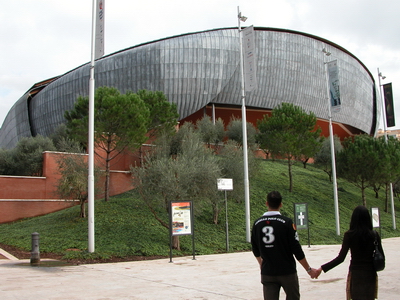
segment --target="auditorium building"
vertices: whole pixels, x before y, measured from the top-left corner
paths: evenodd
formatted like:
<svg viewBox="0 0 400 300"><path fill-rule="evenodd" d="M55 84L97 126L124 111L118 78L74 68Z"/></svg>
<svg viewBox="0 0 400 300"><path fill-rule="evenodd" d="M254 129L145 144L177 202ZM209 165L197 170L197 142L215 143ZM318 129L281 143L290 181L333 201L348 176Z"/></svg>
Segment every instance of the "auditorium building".
<svg viewBox="0 0 400 300"><path fill-rule="evenodd" d="M332 114L334 134L344 137L362 133L375 135L377 128L377 118L380 113L377 94L378 88L370 71L357 57L340 46L328 40L306 33L283 29L255 27L256 70L257 88L246 94L247 121L255 123L278 105L285 102L300 106L305 112L313 112L316 116L325 136L329 136L329 121L326 72L324 63L337 59L340 88L341 110ZM241 117L241 79L239 34L237 28L223 28L174 36L138 45L107 55L96 61L95 73L96 87L104 86L115 87L122 93L144 89L164 92L170 102L176 103L181 124L187 121L195 121L205 115L223 119L227 125L232 116ZM64 123L64 112L73 108L78 96L88 96L90 62L64 74L35 84L16 102L8 113L0 129L0 148L12 149L21 138L39 135L49 136L59 124ZM329 52L331 56L326 56L323 49Z"/></svg>

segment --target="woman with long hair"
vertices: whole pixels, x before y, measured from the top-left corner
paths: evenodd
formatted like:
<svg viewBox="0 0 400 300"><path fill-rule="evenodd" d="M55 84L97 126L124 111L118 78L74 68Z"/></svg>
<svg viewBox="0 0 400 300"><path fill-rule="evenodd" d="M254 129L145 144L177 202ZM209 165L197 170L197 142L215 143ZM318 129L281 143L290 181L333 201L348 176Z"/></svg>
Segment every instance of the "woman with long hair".
<svg viewBox="0 0 400 300"><path fill-rule="evenodd" d="M331 261L323 265L317 270L319 275L322 271L327 272L344 261L349 249L351 252L351 258L347 281L346 292L347 300L373 300L377 298L378 286L378 277L373 264L373 254L375 247L375 240L377 240L379 249L383 255L380 235L373 230L371 217L367 208L363 206L357 206L353 211L350 224L350 228L344 235L341 249L337 257Z"/></svg>

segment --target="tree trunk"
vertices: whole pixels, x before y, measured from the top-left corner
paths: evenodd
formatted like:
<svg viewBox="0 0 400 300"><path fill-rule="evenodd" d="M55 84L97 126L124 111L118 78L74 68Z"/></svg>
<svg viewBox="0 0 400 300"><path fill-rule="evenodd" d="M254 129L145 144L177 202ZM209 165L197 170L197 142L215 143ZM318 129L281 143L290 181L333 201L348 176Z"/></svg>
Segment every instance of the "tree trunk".
<svg viewBox="0 0 400 300"><path fill-rule="evenodd" d="M106 162L105 179L105 195L104 195L106 203L109 199L109 195L110 177L110 152L107 151L106 158Z"/></svg>
<svg viewBox="0 0 400 300"><path fill-rule="evenodd" d="M86 200L85 202L86 199L82 200L80 200L80 217L82 218L86 218L85 204Z"/></svg>
<svg viewBox="0 0 400 300"><path fill-rule="evenodd" d="M384 211L387 213L389 209L389 189L390 185L388 184L386 184L385 189L385 204Z"/></svg>
<svg viewBox="0 0 400 300"><path fill-rule="evenodd" d="M361 188L362 198L362 202L365 207L366 207L367 204L366 203L365 188L366 188L364 184L364 182L362 182Z"/></svg>
<svg viewBox="0 0 400 300"><path fill-rule="evenodd" d="M306 170L307 163L309 160L309 158L305 158L307 159L302 160L303 166Z"/></svg>
<svg viewBox="0 0 400 300"><path fill-rule="evenodd" d="M219 214L220 210L217 203L213 203L213 222L216 226L218 223Z"/></svg>
<svg viewBox="0 0 400 300"><path fill-rule="evenodd" d="M178 250L178 251L182 250L180 248L180 243L179 236L173 236L172 239L172 248Z"/></svg>
<svg viewBox="0 0 400 300"><path fill-rule="evenodd" d="M292 176L292 168L290 156L287 161L288 161L288 165L289 177L289 192L292 192L293 187Z"/></svg>

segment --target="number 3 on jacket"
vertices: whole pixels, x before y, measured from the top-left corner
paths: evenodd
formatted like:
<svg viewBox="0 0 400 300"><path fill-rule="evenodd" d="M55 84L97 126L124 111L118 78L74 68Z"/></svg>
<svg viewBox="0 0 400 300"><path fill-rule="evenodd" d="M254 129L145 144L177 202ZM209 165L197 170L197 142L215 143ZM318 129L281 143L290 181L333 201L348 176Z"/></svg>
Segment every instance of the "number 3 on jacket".
<svg viewBox="0 0 400 300"><path fill-rule="evenodd" d="M265 235L265 237L263 237L263 242L266 244L272 244L274 242L275 238L274 233L273 235L274 228L271 226L266 226L262 228L262 231Z"/></svg>

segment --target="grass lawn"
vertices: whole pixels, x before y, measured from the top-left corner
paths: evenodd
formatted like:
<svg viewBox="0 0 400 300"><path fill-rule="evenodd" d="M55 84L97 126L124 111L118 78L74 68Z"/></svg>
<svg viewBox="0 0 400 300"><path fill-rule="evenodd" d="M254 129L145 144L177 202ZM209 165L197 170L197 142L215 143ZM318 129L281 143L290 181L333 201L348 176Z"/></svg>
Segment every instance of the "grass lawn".
<svg viewBox="0 0 400 300"><path fill-rule="evenodd" d="M76 258L89 258L106 259L111 257L152 256L169 256L169 231L160 225L140 198L132 191L111 198L109 202L98 199L95 203L95 253L87 253L88 235L88 221L79 217L79 207L77 206L47 215L0 225L0 243L16 247L30 252L31 244L31 233L36 232L40 233L40 253L60 253L65 259ZM348 228L352 211L357 206L362 204L360 190L350 183L338 178L338 190L341 236L336 235L332 182L323 171L309 164L305 169L300 162L293 167L294 188L292 193L287 192L289 184L286 161L260 161L263 172L256 178L250 180L250 191L251 223L266 211L265 201L268 191L279 190L283 197L283 204L282 214L293 218L293 203L308 203L311 244L340 244L343 234ZM225 209L221 211L218 226L212 223L212 208L194 203L195 210L194 227L195 251L197 255L220 253L226 252ZM250 245L246 241L244 202L228 201L229 243L230 251L250 251ZM379 207L381 218L381 234L383 238L396 237L400 236L399 230L392 230L392 212L384 213L384 191L380 191L379 198L375 198L375 193L368 188L367 193L367 207ZM192 236L180 236L181 251L174 250L173 256L192 254ZM308 230L299 230L300 241L304 245L308 244ZM168 217L164 209L159 207L161 215L166 222ZM398 207L395 215L400 216ZM394 205L399 207L397 198ZM221 191L221 201L225 194ZM400 222L396 221L399 229Z"/></svg>

